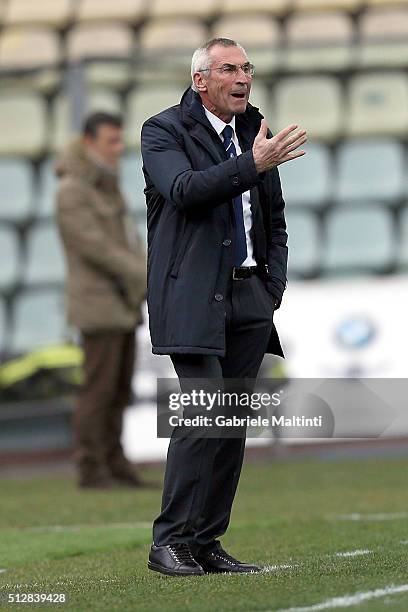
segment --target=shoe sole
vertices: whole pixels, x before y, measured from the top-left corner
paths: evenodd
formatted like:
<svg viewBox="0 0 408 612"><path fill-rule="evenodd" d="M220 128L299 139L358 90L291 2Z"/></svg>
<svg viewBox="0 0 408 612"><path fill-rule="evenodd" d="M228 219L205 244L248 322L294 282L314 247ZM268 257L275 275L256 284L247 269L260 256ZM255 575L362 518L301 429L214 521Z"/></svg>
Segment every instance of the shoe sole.
<svg viewBox="0 0 408 612"><path fill-rule="evenodd" d="M147 563L149 569L166 575L177 577L178 576L201 576L205 574L205 571L199 572L175 571L167 569L161 566L155 564L150 561L148 561L148 565Z"/></svg>

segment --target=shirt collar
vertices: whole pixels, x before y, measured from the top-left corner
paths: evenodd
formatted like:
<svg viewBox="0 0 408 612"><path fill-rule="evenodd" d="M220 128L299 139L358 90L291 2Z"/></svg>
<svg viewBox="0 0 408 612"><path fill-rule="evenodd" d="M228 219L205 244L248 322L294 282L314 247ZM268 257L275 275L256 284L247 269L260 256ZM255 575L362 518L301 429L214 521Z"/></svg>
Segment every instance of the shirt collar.
<svg viewBox="0 0 408 612"><path fill-rule="evenodd" d="M219 136L221 136L222 132L227 125L231 126L235 135L235 114L229 123L225 123L225 122L210 111L203 105L204 111L209 121Z"/></svg>

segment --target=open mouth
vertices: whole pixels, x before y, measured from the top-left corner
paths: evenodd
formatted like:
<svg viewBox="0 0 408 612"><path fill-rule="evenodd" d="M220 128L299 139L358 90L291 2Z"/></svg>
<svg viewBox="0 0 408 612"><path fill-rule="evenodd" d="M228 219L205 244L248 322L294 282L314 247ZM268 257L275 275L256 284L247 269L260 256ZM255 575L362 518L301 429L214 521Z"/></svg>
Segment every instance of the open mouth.
<svg viewBox="0 0 408 612"><path fill-rule="evenodd" d="M240 99L245 99L246 97L246 93L244 92L234 92L230 94L235 98Z"/></svg>

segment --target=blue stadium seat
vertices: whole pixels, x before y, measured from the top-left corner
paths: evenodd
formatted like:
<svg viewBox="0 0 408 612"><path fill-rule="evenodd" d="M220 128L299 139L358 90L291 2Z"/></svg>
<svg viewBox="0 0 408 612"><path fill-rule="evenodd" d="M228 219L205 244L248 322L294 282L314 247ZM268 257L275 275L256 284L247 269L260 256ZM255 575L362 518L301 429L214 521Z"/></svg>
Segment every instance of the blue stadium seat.
<svg viewBox="0 0 408 612"><path fill-rule="evenodd" d="M55 213L55 200L57 185L58 181L54 170L55 158L49 158L43 162L40 169L39 186L36 209L36 216L40 218L46 218L53 217Z"/></svg>
<svg viewBox="0 0 408 612"><path fill-rule="evenodd" d="M125 196L126 202L131 210L143 212L146 210L145 198L143 190L145 186L144 178L142 170L142 158L140 154L136 153L126 155L122 161L121 166L121 187Z"/></svg>
<svg viewBox="0 0 408 612"><path fill-rule="evenodd" d="M134 213L132 215L137 227L137 230L141 239L143 240L145 247L147 247L147 226L146 215L145 211L138 211L140 212Z"/></svg>
<svg viewBox="0 0 408 612"><path fill-rule="evenodd" d="M403 145L397 142L389 139L370 140L352 140L341 145L337 154L337 181L336 198L341 202L349 202L355 200L363 200L372 201L377 199L386 203L392 203L404 196L405 188L405 159Z"/></svg>
<svg viewBox="0 0 408 612"><path fill-rule="evenodd" d="M30 164L24 161L15 159L0 159L0 220L8 220L18 222L26 220L32 213L32 172Z"/></svg>
<svg viewBox="0 0 408 612"><path fill-rule="evenodd" d="M49 283L63 283L65 274L65 263L62 245L55 224L51 222L42 222L34 225L30 230L27 240L27 259L25 269L24 280L26 284Z"/></svg>
<svg viewBox="0 0 408 612"><path fill-rule="evenodd" d="M287 224L289 253L288 272L289 277L303 277L314 273L319 265L321 238L319 232L318 220L312 211L288 209L286 216Z"/></svg>
<svg viewBox="0 0 408 612"><path fill-rule="evenodd" d="M327 273L333 274L371 272L378 272L385 271L393 262L395 249L392 216L388 209L380 205L373 204L371 205L335 209L329 213L326 222L326 248L322 260L323 269Z"/></svg>
<svg viewBox="0 0 408 612"><path fill-rule="evenodd" d="M300 205L310 206L314 208L321 208L329 199L332 191L333 177L331 155L329 149L323 145L316 142L309 142L303 147L306 151L306 155L292 161L283 164L279 166L279 170L284 198L287 205Z"/></svg>
<svg viewBox="0 0 408 612"><path fill-rule="evenodd" d="M19 246L19 242L17 233L13 228L5 226L0 226L0 259L1 263L0 272L0 290L3 291L13 287L19 280L20 265Z"/></svg>
<svg viewBox="0 0 408 612"><path fill-rule="evenodd" d="M402 271L407 272L408 268L408 204L406 204L402 211L399 220L399 230L398 251L397 260L398 268Z"/></svg>
<svg viewBox="0 0 408 612"><path fill-rule="evenodd" d="M55 290L32 291L28 290L18 296L13 303L13 318L14 320L13 331L10 341L10 349L14 352L23 352L51 343L57 342L63 340L65 329L65 318L63 298L62 292Z"/></svg>
<svg viewBox="0 0 408 612"><path fill-rule="evenodd" d="M408 78L403 71L384 71L364 74L357 74L351 77L348 83L349 106L347 115L346 130L349 136L358 137L376 135L394 136L398 138L407 133L408 127Z"/></svg>

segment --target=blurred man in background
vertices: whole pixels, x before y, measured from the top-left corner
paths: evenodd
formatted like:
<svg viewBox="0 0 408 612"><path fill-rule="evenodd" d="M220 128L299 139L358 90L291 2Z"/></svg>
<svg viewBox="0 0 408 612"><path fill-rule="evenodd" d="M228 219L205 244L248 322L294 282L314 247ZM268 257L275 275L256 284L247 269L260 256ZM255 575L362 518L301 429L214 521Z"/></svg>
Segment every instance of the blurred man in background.
<svg viewBox="0 0 408 612"><path fill-rule="evenodd" d="M130 230L125 203L120 190L118 179L119 161L124 149L121 118L115 115L99 112L91 115L85 120L82 136L70 144L58 160L56 168L60 181L57 197L57 221L66 254L68 273L67 286L68 308L68 323L80 329L84 358L84 381L74 414L75 452L74 456L79 470L79 486L94 488L110 488L118 485L143 486L142 482L124 455L121 442L123 412L130 400L135 357L135 327L143 322L141 308L146 289L146 266L145 251L134 227Z"/></svg>

